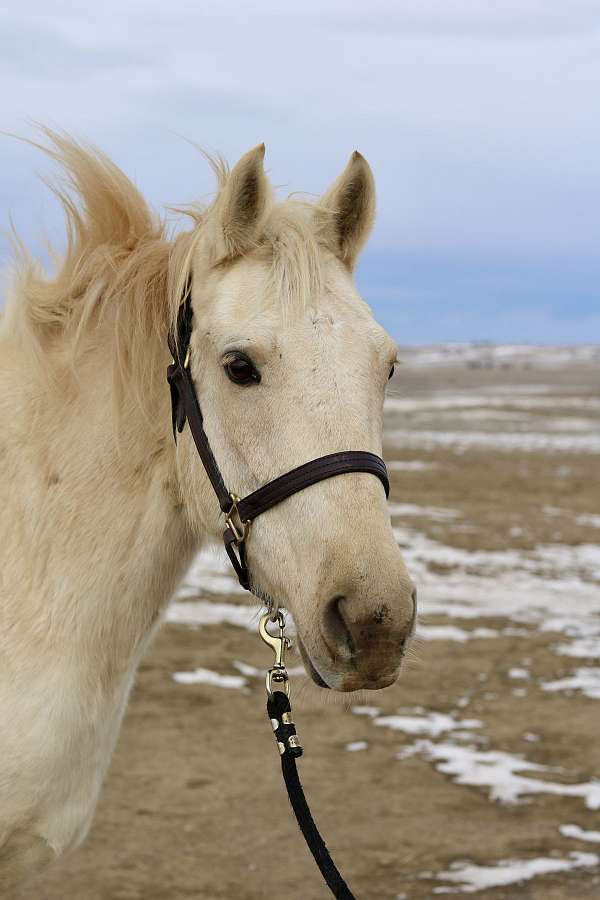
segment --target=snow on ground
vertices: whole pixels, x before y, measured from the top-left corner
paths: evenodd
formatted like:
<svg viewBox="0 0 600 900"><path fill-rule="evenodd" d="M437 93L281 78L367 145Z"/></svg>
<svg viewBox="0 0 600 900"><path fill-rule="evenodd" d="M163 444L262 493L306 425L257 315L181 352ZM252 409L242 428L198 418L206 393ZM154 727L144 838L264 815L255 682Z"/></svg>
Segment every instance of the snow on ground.
<svg viewBox="0 0 600 900"><path fill-rule="evenodd" d="M436 345L424 345L416 347L400 347L398 355L403 364L416 367L426 367L430 369L439 366L444 367L448 366L478 368L520 367L530 369L554 369L564 366L570 367L579 364L600 363L600 349L597 344L585 345L553 345L511 344L497 345L485 343L448 343Z"/></svg>
<svg viewBox="0 0 600 900"><path fill-rule="evenodd" d="M529 670L517 667L512 667L514 668L509 669L508 674L509 678L513 679L524 680L529 680L530 676Z"/></svg>
<svg viewBox="0 0 600 900"><path fill-rule="evenodd" d="M373 720L374 725L413 735L428 735L432 737L437 737L445 733L461 729L480 728L483 723L476 719L457 719L453 716L432 711L412 715L377 716Z"/></svg>
<svg viewBox="0 0 600 900"><path fill-rule="evenodd" d="M583 667L577 669L574 674L568 677L549 682L542 683L543 690L548 692L565 691L581 691L587 698L600 700L600 668L589 668Z"/></svg>
<svg viewBox="0 0 600 900"><path fill-rule="evenodd" d="M351 708L351 712L356 715L360 715L365 716L372 718L378 716L381 711L378 707L366 705L356 705Z"/></svg>
<svg viewBox="0 0 600 900"><path fill-rule="evenodd" d="M600 546L589 544L571 546L556 544L540 545L533 550L470 551L445 545L413 529L394 528L395 534L412 577L419 586L419 608L425 622L421 627L422 637L431 639L435 637L434 627L426 624L427 615L446 615L459 619L477 619L489 616L504 616L517 622L531 624L545 631L556 630L575 640L575 655L600 657ZM460 640L483 635L469 634L455 625L441 626L440 638ZM567 653L571 644L560 644L560 652Z"/></svg>
<svg viewBox="0 0 600 900"><path fill-rule="evenodd" d="M600 659L600 636L596 635L592 633L592 637L582 637L574 639L567 643L562 643L555 646L554 649L558 654L577 658L596 659Z"/></svg>
<svg viewBox="0 0 600 900"><path fill-rule="evenodd" d="M245 688L247 685L247 679L241 675L237 676L231 675L222 675L211 670L202 668L198 668L192 671L175 672L172 677L177 683L186 685L197 684L203 684L216 687L235 689Z"/></svg>
<svg viewBox="0 0 600 900"><path fill-rule="evenodd" d="M354 741L356 742L351 742L345 745L345 750L349 752L356 752L368 749L368 743L365 741Z"/></svg>
<svg viewBox="0 0 600 900"><path fill-rule="evenodd" d="M487 789L490 800L508 804L516 804L533 795L543 794L581 799L587 808L594 810L600 809L600 779L575 783L566 783L520 774L524 772L550 773L557 770L528 761L521 756L501 751L476 749L469 746L460 746L449 742L435 743L425 738L399 750L398 758L403 759L410 755L418 755L434 763L436 770L449 775L456 784ZM569 774L560 770L560 774Z"/></svg>
<svg viewBox="0 0 600 900"><path fill-rule="evenodd" d="M208 600L197 600L199 601L172 602L166 611L166 622L174 624L200 626L228 624L252 631L257 630L258 626L259 612L257 606L248 606L240 604L226 603L214 603Z"/></svg>
<svg viewBox="0 0 600 900"><path fill-rule="evenodd" d="M591 412L600 411L600 398L592 396L571 395L552 386L528 386L525 392L516 385L510 396L498 386L481 387L479 391L437 390L418 396L403 396L391 388L385 398L385 411L390 414L429 414L440 422L439 416L477 413L476 418L489 418L492 422L499 414L502 421L509 415L519 421L524 421L523 415L517 415L516 411L523 411L531 420L530 412L564 409Z"/></svg>
<svg viewBox="0 0 600 900"><path fill-rule="evenodd" d="M533 385L482 385L476 390L442 389L403 396L400 389L390 388L385 402L387 443L399 448L413 450L446 448L457 453L472 449L486 449L503 451L600 453L600 396L583 394L577 385ZM552 360L556 357L545 348L540 348L545 351L535 359ZM442 348L437 351L440 358L445 358L447 352ZM449 358L465 360L462 356L451 353ZM600 349L595 347L595 357L600 360ZM418 352L414 357L416 366L420 365ZM495 348L498 353L511 348ZM543 366L552 367L546 360Z"/></svg>
<svg viewBox="0 0 600 900"><path fill-rule="evenodd" d="M468 630L452 625L429 625L418 623L417 627L416 636L423 640L449 640L463 643L469 640L480 639L498 638L504 631L483 627Z"/></svg>
<svg viewBox="0 0 600 900"><path fill-rule="evenodd" d="M447 448L459 452L475 449L485 449L506 451L585 453L600 454L600 435L597 422L590 423L589 433L575 434L565 426L564 433L560 433L560 427L550 431L451 431L417 430L397 428L388 432L387 438L390 443L403 448L432 450Z"/></svg>
<svg viewBox="0 0 600 900"><path fill-rule="evenodd" d="M588 526L596 528L600 528L600 515L580 515L575 518L576 524L584 526Z"/></svg>
<svg viewBox="0 0 600 900"><path fill-rule="evenodd" d="M410 472L417 471L423 471L428 469L435 468L435 464L426 462L421 460L412 460L406 461L392 460L387 463L387 468L391 471L406 471Z"/></svg>
<svg viewBox="0 0 600 900"><path fill-rule="evenodd" d="M241 595L245 594L234 574L229 561L223 549L213 544L206 544L196 556L183 581L176 593L176 599L195 598L205 592L212 594Z"/></svg>
<svg viewBox="0 0 600 900"><path fill-rule="evenodd" d="M453 863L449 870L435 874L423 873L420 877L452 883L456 887L442 886L432 888L434 894L455 893L475 893L482 890L525 882L537 876L570 871L581 868L590 868L597 865L600 860L598 854L582 852L572 852L566 857L541 857L523 860L515 859L501 861L492 865L485 866L463 861Z"/></svg>
<svg viewBox="0 0 600 900"><path fill-rule="evenodd" d="M567 824L560 826L559 831L565 837L592 843L600 843L600 831L585 830L575 824Z"/></svg>
<svg viewBox="0 0 600 900"><path fill-rule="evenodd" d="M461 514L457 510L439 507L421 506L413 504L403 503L396 503L390 502L388 506L391 517L408 517L415 516L429 518L435 521L444 521L459 518Z"/></svg>

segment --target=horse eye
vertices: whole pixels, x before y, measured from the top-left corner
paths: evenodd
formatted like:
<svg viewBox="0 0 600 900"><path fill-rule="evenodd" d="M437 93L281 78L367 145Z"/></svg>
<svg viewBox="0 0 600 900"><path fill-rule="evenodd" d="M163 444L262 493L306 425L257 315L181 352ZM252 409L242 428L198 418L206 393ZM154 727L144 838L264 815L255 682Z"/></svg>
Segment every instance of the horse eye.
<svg viewBox="0 0 600 900"><path fill-rule="evenodd" d="M260 382L260 375L249 358L241 354L237 354L230 359L224 366L227 375L234 384L243 385Z"/></svg>
<svg viewBox="0 0 600 900"><path fill-rule="evenodd" d="M395 371L395 367L393 364L388 375L388 380L390 380L393 376Z"/></svg>

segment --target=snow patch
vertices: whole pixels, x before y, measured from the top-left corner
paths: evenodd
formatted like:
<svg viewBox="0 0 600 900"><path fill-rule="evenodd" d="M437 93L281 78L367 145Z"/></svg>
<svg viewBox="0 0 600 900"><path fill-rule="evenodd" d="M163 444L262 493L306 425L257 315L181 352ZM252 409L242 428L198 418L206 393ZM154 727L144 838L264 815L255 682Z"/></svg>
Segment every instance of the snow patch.
<svg viewBox="0 0 600 900"><path fill-rule="evenodd" d="M587 697L591 699L600 699L600 668L589 668L583 667L577 669L573 675L565 678L549 682L545 682L541 685L543 690L548 692L571 691L580 691Z"/></svg>
<svg viewBox="0 0 600 900"><path fill-rule="evenodd" d="M491 368L502 366L525 367L529 369L555 369L559 367L600 362L600 350L597 344L583 345L494 344L466 342L458 342L410 347L401 347L398 352L404 366L432 367L465 366ZM524 390L534 388L539 390L540 386L528 386L523 386Z"/></svg>
<svg viewBox="0 0 600 900"><path fill-rule="evenodd" d="M579 525L590 526L596 528L600 528L600 515L591 515L583 514L576 517L575 522Z"/></svg>
<svg viewBox="0 0 600 900"><path fill-rule="evenodd" d="M542 857L526 860L509 859L489 866L478 865L470 862L457 862L451 865L449 870L433 875L426 873L420 877L449 882L458 885L455 887L443 886L432 888L435 894L450 893L473 893L487 889L521 883L537 876L570 871L580 868L590 868L598 864L600 857L595 853L572 852L566 858Z"/></svg>
<svg viewBox="0 0 600 900"><path fill-rule="evenodd" d="M351 707L352 713L356 715L361 715L373 718L379 715L381 711L378 707L371 706L365 705L357 705Z"/></svg>
<svg viewBox="0 0 600 900"><path fill-rule="evenodd" d="M418 624L416 633L418 638L429 641L432 640L442 640L453 641L463 643L469 640L478 639L486 639L498 637L500 634L499 630L482 627L468 630L452 625L430 625Z"/></svg>
<svg viewBox="0 0 600 900"><path fill-rule="evenodd" d="M406 461L402 460L393 460L386 463L388 470L393 471L421 471L437 467L435 463L426 462L421 460L410 460Z"/></svg>
<svg viewBox="0 0 600 900"><path fill-rule="evenodd" d="M411 748L413 755L418 753L434 763L437 770L452 777L457 784L488 789L491 800L507 804L516 804L524 802L523 798L533 795L544 794L582 799L588 809L600 809L600 780L594 778L588 782L566 784L520 774L524 772L550 773L557 770L528 761L522 757L501 751L485 751L447 743L435 744L428 740L418 740Z"/></svg>
<svg viewBox="0 0 600 900"><path fill-rule="evenodd" d="M227 675L223 675L207 669L202 668L198 668L192 671L175 672L172 677L177 683L186 685L195 684L203 684L216 687L235 689L240 689L247 686L247 679L241 676Z"/></svg>
<svg viewBox="0 0 600 900"><path fill-rule="evenodd" d="M345 745L345 750L349 752L357 752L365 750L368 748L368 743L365 741L354 741L356 742L351 742Z"/></svg>
<svg viewBox="0 0 600 900"><path fill-rule="evenodd" d="M394 531L409 571L419 590L419 607L421 615L442 615L460 619L474 619L501 616L522 624L537 626L540 630L563 632L570 640L558 648L559 652L582 657L600 657L600 547L593 544L576 545L544 544L532 550L471 551L445 545L413 529L396 527ZM446 626L420 625L423 639L444 639L461 641L486 636L484 632L468 632L456 625ZM565 597L569 597L568 612L564 613ZM438 627L452 630L435 632ZM509 634L509 629L503 629L500 634Z"/></svg>
<svg viewBox="0 0 600 900"><path fill-rule="evenodd" d="M508 672L509 679L526 680L530 680L530 675L527 669L520 668L511 668Z"/></svg>
<svg viewBox="0 0 600 900"><path fill-rule="evenodd" d="M422 715L393 715L374 718L374 725L391 729L414 735L428 735L432 737L437 737L442 734L459 729L480 728L483 724L480 720L474 719L457 720L453 716L435 712L429 712Z"/></svg>
<svg viewBox="0 0 600 900"><path fill-rule="evenodd" d="M446 508L422 506L405 503L387 503L391 517L416 516L430 518L435 521L445 521L459 518L461 514L456 510Z"/></svg>
<svg viewBox="0 0 600 900"><path fill-rule="evenodd" d="M414 430L410 429L393 429L387 433L386 438L398 448L433 450L440 448L450 449L461 452L473 449L493 449L501 451L554 452L600 454L600 438L597 421L589 429L589 433L573 434L570 430L560 434L560 427L557 426L557 433L538 431L499 431L495 432Z"/></svg>
<svg viewBox="0 0 600 900"><path fill-rule="evenodd" d="M587 831L575 824L566 824L559 827L559 831L563 836L575 839L592 843L600 843L600 831Z"/></svg>
<svg viewBox="0 0 600 900"><path fill-rule="evenodd" d="M214 603L206 600L183 602L172 602L167 609L166 616L166 623L200 626L208 626L226 624L232 625L252 631L257 629L260 610L256 606L228 603Z"/></svg>
<svg viewBox="0 0 600 900"><path fill-rule="evenodd" d="M573 640L569 643L560 644L554 647L554 650L560 654L576 658L584 658L589 659L596 658L600 658L600 630L597 635L592 637L580 637Z"/></svg>
<svg viewBox="0 0 600 900"><path fill-rule="evenodd" d="M223 548L208 543L199 552L194 559L175 595L175 599L181 599L201 596L207 592L217 594L238 594L243 593L238 581L232 573L231 565Z"/></svg>

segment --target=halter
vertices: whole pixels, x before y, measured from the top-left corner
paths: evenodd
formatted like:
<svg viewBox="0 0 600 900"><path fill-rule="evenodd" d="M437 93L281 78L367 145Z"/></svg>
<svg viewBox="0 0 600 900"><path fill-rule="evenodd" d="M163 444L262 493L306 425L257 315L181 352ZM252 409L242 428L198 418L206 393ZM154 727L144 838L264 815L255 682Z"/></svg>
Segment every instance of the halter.
<svg viewBox="0 0 600 900"><path fill-rule="evenodd" d="M389 482L384 461L372 452L348 450L319 457L303 464L268 482L242 499L227 488L204 429L203 417L190 368L190 341L193 324L193 309L191 303L191 284L188 280L185 291L185 298L179 309L175 334L169 335L169 347L174 361L166 370L171 392L173 434L175 441L187 421L199 455L225 518L223 537L225 548L242 587L252 592L253 586L247 563L246 545L251 524L259 515L309 486L332 477L353 472L371 473L381 481L387 497L389 493Z"/></svg>
<svg viewBox="0 0 600 900"><path fill-rule="evenodd" d="M193 324L193 310L191 302L191 279L188 280L178 314L175 333L169 335L168 341L173 361L166 371L171 393L173 435L175 440L187 421L199 455L225 518L223 537L225 548L242 587L258 595L262 594L252 582L247 562L246 546L251 524L259 515L305 488L328 478L352 472L371 473L381 481L387 497L389 493L389 482L384 461L372 452L350 450L326 455L307 462L268 482L242 499L227 488L204 429L203 417L190 368L190 341ZM295 761L303 752L297 736L290 705L288 676L284 658L289 642L284 635L285 617L272 602L269 611L261 618L259 629L260 636L276 653L275 665L267 672L267 713L272 725L281 760L282 771L289 798L300 829L329 889L340 900L356 900L335 865L313 819L301 785ZM279 635L272 635L267 627L271 620L279 624Z"/></svg>

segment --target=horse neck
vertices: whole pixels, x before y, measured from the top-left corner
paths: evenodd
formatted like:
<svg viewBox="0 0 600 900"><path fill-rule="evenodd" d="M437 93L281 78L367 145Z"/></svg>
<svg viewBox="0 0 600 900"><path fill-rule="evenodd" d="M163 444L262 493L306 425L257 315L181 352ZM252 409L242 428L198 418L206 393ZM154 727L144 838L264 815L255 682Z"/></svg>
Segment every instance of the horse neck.
<svg viewBox="0 0 600 900"><path fill-rule="evenodd" d="M29 583L25 604L15 611L28 644L33 633L44 649L58 646L83 669L82 676L96 690L99 683L110 691L130 675L161 613L191 558L195 544L178 491L174 446L170 428L169 392L163 378L152 379L150 384L138 383L138 375L132 370L117 405L122 407L116 414L112 370L106 363L114 349L108 341L95 339L95 349L81 354L76 383L65 378L66 388L49 388L35 406L35 455L42 463L40 471L22 471L28 521L25 530L31 538L15 551L23 561L19 581ZM164 372L168 358L161 346L147 347ZM145 397L145 410L134 398Z"/></svg>

